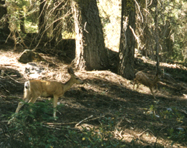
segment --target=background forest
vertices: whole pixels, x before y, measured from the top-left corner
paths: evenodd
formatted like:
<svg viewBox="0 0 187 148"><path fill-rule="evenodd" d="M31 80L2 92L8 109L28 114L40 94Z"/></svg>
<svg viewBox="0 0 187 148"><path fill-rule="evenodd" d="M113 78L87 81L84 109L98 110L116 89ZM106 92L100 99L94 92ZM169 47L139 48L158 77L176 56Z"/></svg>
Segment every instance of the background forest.
<svg viewBox="0 0 187 148"><path fill-rule="evenodd" d="M186 37L187 33L187 0L152 0L0 0L0 147L24 147L39 147L43 148L70 147L79 147L81 148L96 147L187 147L187 76L187 41ZM54 121L51 115L52 111L51 101L45 101L41 98L35 104L27 105L17 114L14 114L17 104L23 95L23 84L28 79L39 79L59 81L65 83L70 78L66 70L70 65L74 68L77 76L85 82L83 85L76 85L66 93L63 98L58 103L57 112L58 120ZM161 68L163 78L158 82L159 88L156 93L156 99L153 98L148 87L140 85L139 91L133 89L133 80L137 71L143 71L152 80ZM15 121L8 125L7 122L12 117L16 117ZM35 112L30 112L31 108Z"/></svg>
<svg viewBox="0 0 187 148"><path fill-rule="evenodd" d="M38 48L36 47L42 40L37 40L38 38L42 39L44 47L49 46L53 46L50 48L58 50L64 48L60 44L62 39L75 39L75 30L72 6L71 1L34 1L30 0L30 1L7 0L6 3L2 0L1 3L1 28L11 32L11 35L7 38L14 38L16 44L22 44L24 48ZM186 8L187 6L186 1L178 0L172 1L168 0L166 1L158 1L157 10L158 8L158 15L157 17L158 21L159 51L160 61L165 62L172 61L185 62L187 53L186 44ZM135 1L136 11L136 28L134 33L137 42L135 47L136 51L147 57L155 60L155 11L156 2L153 0L146 0L144 1ZM119 47L121 22L121 1L119 0L114 1L110 0L98 0L97 5L99 9L99 15L101 19L104 34L105 46L110 49L117 52L119 51ZM26 37L33 34L33 40L27 45ZM1 36L1 43L4 39L8 39ZM2 35L5 30L1 30Z"/></svg>

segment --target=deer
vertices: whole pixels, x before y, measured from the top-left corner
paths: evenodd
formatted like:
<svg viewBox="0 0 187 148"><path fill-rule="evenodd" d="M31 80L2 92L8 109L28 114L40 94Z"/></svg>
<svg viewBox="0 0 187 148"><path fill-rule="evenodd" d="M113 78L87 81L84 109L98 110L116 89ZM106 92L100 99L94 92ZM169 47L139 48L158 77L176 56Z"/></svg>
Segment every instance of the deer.
<svg viewBox="0 0 187 148"><path fill-rule="evenodd" d="M153 88L155 85L158 90L158 86L157 84L160 79L160 72L157 72L156 75L152 81L144 72L140 71L138 71L135 75L133 86L133 90L135 86L137 83L137 88L135 89L138 89L139 85L142 84L148 87L149 87L150 90L154 98L155 99L156 99L155 97L155 93L153 92Z"/></svg>
<svg viewBox="0 0 187 148"><path fill-rule="evenodd" d="M73 70L72 68L68 68L68 72L71 76L71 78L65 83L58 82L56 81L38 80L32 79L34 80L29 80L24 83L24 91L23 100L19 102L16 110L15 113L18 113L21 108L24 104L24 102L29 103L35 103L38 97L44 97L53 96L53 114L54 120L56 117L56 108L59 97L62 97L66 91L67 91L71 88L73 84L83 84L84 82L75 75Z"/></svg>

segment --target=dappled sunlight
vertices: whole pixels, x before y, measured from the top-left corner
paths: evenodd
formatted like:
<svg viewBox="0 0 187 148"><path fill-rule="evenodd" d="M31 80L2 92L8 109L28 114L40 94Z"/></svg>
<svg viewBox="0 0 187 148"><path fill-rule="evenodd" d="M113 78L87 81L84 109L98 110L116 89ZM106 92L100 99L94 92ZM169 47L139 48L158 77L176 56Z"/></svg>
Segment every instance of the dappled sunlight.
<svg viewBox="0 0 187 148"><path fill-rule="evenodd" d="M13 48L12 50L10 49L6 51L2 50L0 50L0 60L1 58L0 62L0 66L3 67L13 68L18 70L22 73L23 73L25 69L25 65L18 62L17 60L19 56L19 53L17 53L13 52Z"/></svg>
<svg viewBox="0 0 187 148"><path fill-rule="evenodd" d="M186 114L186 96L184 92L186 88L186 83L174 79L174 76L171 80L166 71L164 76L159 83L159 89L156 94L156 101L153 97L148 87L140 85L138 90L133 90L133 81L126 79L119 75L108 70L96 71L75 71L75 75L85 82L82 84L74 85L71 89L65 93L64 97L59 98L57 112L58 120L54 122L45 122L45 124L51 128L60 127L67 125L80 130L86 129L94 134L98 134L98 136L103 136L100 132L101 127L106 128L106 134L111 133L115 140L122 140L122 142L132 145L133 141L142 146L150 146L159 145L170 146L173 141L165 137L173 135L167 131L175 127L178 128L183 124L182 128L185 128L186 119L184 117ZM4 80L3 82L10 82L1 90L0 95L1 103L0 107L4 107L0 114L9 114L14 112L20 99L22 98L23 92L22 86L25 81L29 79L34 79L29 74L25 73L25 68L29 65L20 63L17 60L21 53L17 53L10 50L6 51L0 50L0 68L5 70L6 75L2 75L0 80ZM55 66L50 66L44 62L35 62L44 69L37 79L52 80L65 83L70 77L67 71L68 65L64 64L53 57L39 53L43 58L54 63ZM17 90L13 91L7 86L11 84L13 87L17 83L21 85ZM152 63L146 62L150 64L146 67L140 66L141 69L149 70L148 68L152 66ZM152 79L154 76L154 72L149 72L148 74ZM6 122L8 118L1 117L0 121ZM184 144L175 142L174 147L183 145ZM16 70L21 74L21 78L16 75ZM43 97L36 102L45 102ZM180 85L181 91L178 91ZM10 97L14 94L14 98ZM9 109L9 113L5 112Z"/></svg>

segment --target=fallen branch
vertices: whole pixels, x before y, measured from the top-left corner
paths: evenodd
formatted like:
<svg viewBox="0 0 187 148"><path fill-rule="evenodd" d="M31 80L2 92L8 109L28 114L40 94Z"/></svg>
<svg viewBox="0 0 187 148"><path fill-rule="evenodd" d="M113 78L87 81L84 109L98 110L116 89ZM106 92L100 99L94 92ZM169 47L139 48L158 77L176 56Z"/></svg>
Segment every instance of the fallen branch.
<svg viewBox="0 0 187 148"><path fill-rule="evenodd" d="M146 129L146 130L139 134L138 137L139 139L145 132L150 131L152 133L155 138L157 136L154 136L154 134L150 129Z"/></svg>
<svg viewBox="0 0 187 148"><path fill-rule="evenodd" d="M90 116L82 120L75 125L75 127L79 126L81 123L87 120L88 120L88 119L93 117L93 115L90 115Z"/></svg>
<svg viewBox="0 0 187 148"><path fill-rule="evenodd" d="M138 139L140 139L140 138L144 133L148 131L151 132L156 139L154 143L154 146L156 146L157 140L157 138L154 134L150 129L147 129L138 135Z"/></svg>
<svg viewBox="0 0 187 148"><path fill-rule="evenodd" d="M0 84L1 87L8 93L10 93L4 86Z"/></svg>
<svg viewBox="0 0 187 148"><path fill-rule="evenodd" d="M179 110L179 111L187 115L187 111L186 111L182 109Z"/></svg>
<svg viewBox="0 0 187 148"><path fill-rule="evenodd" d="M9 76L9 78L17 83L21 84L23 84L19 82L10 76L8 74L4 73L8 78Z"/></svg>
<svg viewBox="0 0 187 148"><path fill-rule="evenodd" d="M56 123L48 122L44 122L42 123L50 126L55 125L72 125L78 123L76 122L64 123Z"/></svg>

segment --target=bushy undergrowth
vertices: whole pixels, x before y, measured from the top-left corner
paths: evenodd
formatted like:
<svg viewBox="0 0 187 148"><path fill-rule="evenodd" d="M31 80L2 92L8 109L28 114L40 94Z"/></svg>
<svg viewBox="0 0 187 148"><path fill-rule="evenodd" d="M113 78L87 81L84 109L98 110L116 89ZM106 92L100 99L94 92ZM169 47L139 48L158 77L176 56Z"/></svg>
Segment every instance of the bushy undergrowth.
<svg viewBox="0 0 187 148"><path fill-rule="evenodd" d="M129 143L120 139L116 139L114 132L117 128L121 114L117 113L116 112L116 116L106 116L102 117L98 120L99 124L98 126L90 126L89 128L82 125L79 126L79 128L75 128L72 124L60 124L58 119L56 122L52 116L53 108L50 101L44 102L38 102L34 104L27 104L22 108L18 114L13 114L14 119L9 126L4 133L7 133L8 137L5 142L0 142L0 147L23 148L60 148L64 147L73 148L89 148L102 147L106 148L121 147L142 147L135 141L139 139L134 139ZM157 113L157 117L153 114L147 114L147 117L150 116L150 122L158 122L158 117L163 124L167 124L168 120L175 126L168 126L163 129L167 134L167 138L171 139L174 142L171 145L176 142L185 143L187 139L187 133L186 129L182 127L185 121L184 115L180 112L178 108L174 107L163 109L161 111L157 105L152 105L148 109L148 113L153 112ZM155 133L156 133L154 124L150 124L150 129ZM59 105L56 110L60 110L64 109L64 105Z"/></svg>
<svg viewBox="0 0 187 148"><path fill-rule="evenodd" d="M183 127L185 127L185 123L186 123L184 114L181 112L183 111L178 108L173 106L174 107L165 108L167 109L160 110L158 106L158 109L157 106L151 105L149 109L149 111L153 112L157 112L158 114L159 115L152 114L151 116L156 120L154 121L158 120L158 117L162 122L164 126L167 122L169 122L171 123L170 126L165 127L165 131L167 134L167 138L171 139L174 142L171 145L176 142L185 143L186 143L187 139L187 129ZM171 126L172 125L174 126Z"/></svg>
<svg viewBox="0 0 187 148"><path fill-rule="evenodd" d="M93 128L87 129L82 126L82 130L69 126L65 126L55 127L55 123L52 127L46 123L53 123L54 120L52 116L53 109L50 101L45 102L38 102L34 104L25 104L24 108L22 108L18 114L13 114L14 120L11 121L10 127L8 132L11 132L9 139L3 146L8 147L25 147L30 148L28 147L35 148L51 148L55 147L59 148L63 147L74 148L74 147L79 148L86 147L84 148L93 147L125 147L126 144L121 141L123 140L116 140L112 132L109 132L114 129L115 120L109 117L108 118L104 118L100 121L101 125L98 129ZM57 111L59 108L63 108L63 106L58 106Z"/></svg>

